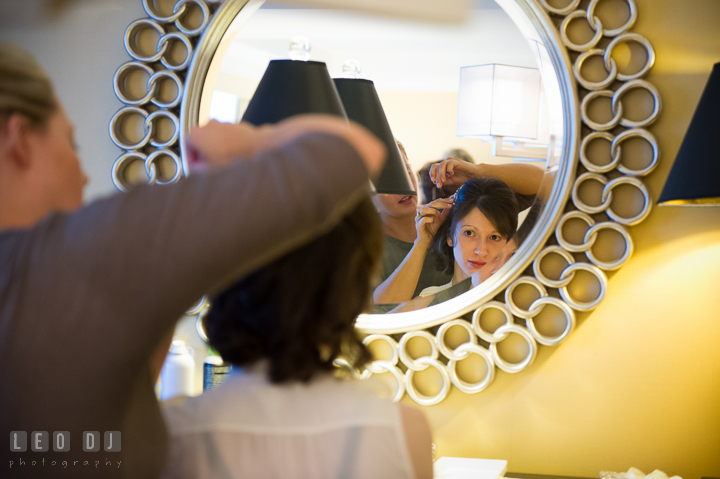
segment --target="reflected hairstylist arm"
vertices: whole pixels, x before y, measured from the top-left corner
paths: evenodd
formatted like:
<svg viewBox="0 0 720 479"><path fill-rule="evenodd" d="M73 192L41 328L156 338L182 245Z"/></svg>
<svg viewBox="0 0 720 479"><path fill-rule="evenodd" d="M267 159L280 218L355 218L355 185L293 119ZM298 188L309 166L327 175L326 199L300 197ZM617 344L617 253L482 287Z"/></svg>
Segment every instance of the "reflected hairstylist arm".
<svg viewBox="0 0 720 479"><path fill-rule="evenodd" d="M438 199L426 205L419 206L415 221L417 237L412 248L403 261L391 275L374 290L373 301L378 304L397 303L408 301L412 298L420 277L427 252L432 245L432 241L439 227L448 215L453 203L454 198Z"/></svg>
<svg viewBox="0 0 720 479"><path fill-rule="evenodd" d="M430 178L439 189L444 185L461 185L471 178L482 177L492 177L502 180L516 192L525 195L533 195L538 192L544 175L544 170L538 166L522 163L486 164L472 164L453 158L449 158L439 163L432 165L430 169Z"/></svg>

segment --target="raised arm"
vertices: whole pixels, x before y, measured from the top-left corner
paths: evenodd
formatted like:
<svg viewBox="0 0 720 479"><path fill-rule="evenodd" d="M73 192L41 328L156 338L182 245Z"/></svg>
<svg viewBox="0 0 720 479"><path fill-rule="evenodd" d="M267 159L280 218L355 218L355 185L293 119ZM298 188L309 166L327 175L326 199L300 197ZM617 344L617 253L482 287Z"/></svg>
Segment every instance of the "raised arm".
<svg viewBox="0 0 720 479"><path fill-rule="evenodd" d="M206 126L194 128L188 136L187 142L188 160L191 170L200 171L209 168L228 165L234 160L249 158L262 151L279 147L303 134L310 132L333 134L346 140L358 153L372 176L377 175L384 162L385 150L383 144L379 141L367 130L358 124L326 115L308 114L293 117L273 125L254 126L248 123L233 124L223 123L212 120Z"/></svg>
<svg viewBox="0 0 720 479"><path fill-rule="evenodd" d="M411 249L402 262L389 277L386 278L381 284L377 286L373 293L373 302L377 304L388 304L405 302L411 299L416 288L420 277L429 244L423 244L416 241Z"/></svg>
<svg viewBox="0 0 720 479"><path fill-rule="evenodd" d="M454 200L450 198L444 198L432 202L428 204L419 206L416 221L417 236L412 248L401 263L390 276L377 286L373 293L373 301L377 304L399 303L411 300L420 278L426 255L439 226L445 219L450 211Z"/></svg>
<svg viewBox="0 0 720 479"><path fill-rule="evenodd" d="M431 179L439 189L443 185L461 185L471 178L480 177L494 177L500 179L518 193L525 195L533 195L537 193L543 178L544 170L538 166L525 163L482 164L471 164L451 157L442 162L431 166L430 173Z"/></svg>
<svg viewBox="0 0 720 479"><path fill-rule="evenodd" d="M255 149L250 159L195 175L173 185L136 188L127 193L98 201L70 215L55 215L31 230L28 246L38 253L32 258L42 266L33 270L27 284L48 284L53 293L46 299L57 298L59 303L76 296L78 304L63 307L85 308L88 314L72 327L90 327L100 335L109 335L112 343L131 335L134 346L150 352L167 329L190 305L204 294L217 292L238 278L326 230L367 191L368 167L377 172L384 154L383 146L373 147L377 153L359 153L352 145L364 136L367 143L379 142L365 132L351 125L345 134L329 133L321 128L309 128L290 139ZM123 317L123 325L101 316L110 312L114 318ZM99 344L108 344L104 336L94 338ZM100 329L98 322L107 321Z"/></svg>

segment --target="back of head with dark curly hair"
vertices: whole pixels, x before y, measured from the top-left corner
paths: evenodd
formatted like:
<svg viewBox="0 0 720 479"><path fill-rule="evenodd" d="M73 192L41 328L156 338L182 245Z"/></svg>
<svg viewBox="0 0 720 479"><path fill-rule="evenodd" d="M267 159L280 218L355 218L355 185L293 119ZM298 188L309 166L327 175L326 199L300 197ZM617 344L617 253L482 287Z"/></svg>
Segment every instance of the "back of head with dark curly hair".
<svg viewBox="0 0 720 479"><path fill-rule="evenodd" d="M333 361L341 353L356 366L364 365L371 357L354 330L355 318L368 306L371 280L380 263L383 239L382 224L370 198L365 198L329 232L242 279L216 297L206 319L206 329L210 344L220 353L224 360L239 366L249 365L264 358L269 362L268 376L273 383L280 383L294 380L309 381L316 372L333 369Z"/></svg>
<svg viewBox="0 0 720 479"><path fill-rule="evenodd" d="M468 180L457 192L455 201L450 213L438 230L433 240L433 249L438 252L438 266L447 273L452 274L454 270L454 262L453 247L447 244L447 238L454 234L458 222L476 208L491 222L501 236L507 241L516 233L519 209L514 191L501 180L491 177L481 177Z"/></svg>

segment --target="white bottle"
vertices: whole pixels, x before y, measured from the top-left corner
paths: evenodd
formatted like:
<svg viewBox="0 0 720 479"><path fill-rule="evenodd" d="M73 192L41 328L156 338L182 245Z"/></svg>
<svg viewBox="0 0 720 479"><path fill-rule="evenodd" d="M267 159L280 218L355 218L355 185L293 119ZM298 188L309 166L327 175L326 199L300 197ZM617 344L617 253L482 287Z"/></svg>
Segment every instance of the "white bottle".
<svg viewBox="0 0 720 479"><path fill-rule="evenodd" d="M180 340L173 340L168 354L161 370L160 398L161 402L170 399L176 396L194 396L194 372L195 366L192 349L186 346L184 341Z"/></svg>

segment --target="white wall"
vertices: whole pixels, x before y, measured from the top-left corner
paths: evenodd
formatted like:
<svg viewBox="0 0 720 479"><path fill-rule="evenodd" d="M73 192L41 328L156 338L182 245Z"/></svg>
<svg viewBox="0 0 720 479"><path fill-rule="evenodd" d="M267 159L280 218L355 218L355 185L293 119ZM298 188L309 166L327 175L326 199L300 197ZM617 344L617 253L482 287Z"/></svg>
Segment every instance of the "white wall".
<svg viewBox="0 0 720 479"><path fill-rule="evenodd" d="M146 15L139 0L97 0L74 2L51 21L47 19L33 20L26 15L14 22L5 18L0 33L0 41L13 43L27 49L48 72L54 81L56 92L75 126L76 138L83 167L88 175L89 183L85 193L86 200L116 191L111 180L111 168L115 159L121 154L121 150L112 143L108 131L108 125L112 116L122 105L113 92L113 76L118 67L131 59L124 49L123 40L124 31L131 22Z"/></svg>

